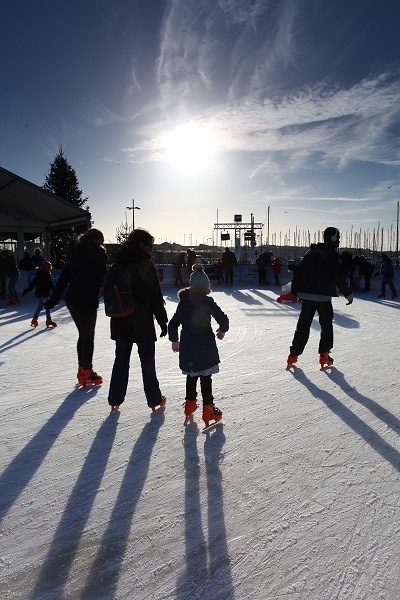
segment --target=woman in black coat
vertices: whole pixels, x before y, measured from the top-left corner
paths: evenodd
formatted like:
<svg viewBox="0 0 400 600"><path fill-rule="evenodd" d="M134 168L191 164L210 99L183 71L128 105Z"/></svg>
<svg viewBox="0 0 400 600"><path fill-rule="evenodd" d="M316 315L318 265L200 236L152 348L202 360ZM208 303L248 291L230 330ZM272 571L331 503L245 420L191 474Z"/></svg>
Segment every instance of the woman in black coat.
<svg viewBox="0 0 400 600"><path fill-rule="evenodd" d="M149 232L142 229L134 229L118 253L117 264L126 267L131 276L132 284L132 295L136 302L135 312L129 316L119 317L111 317L110 327L111 331L111 339L116 341L115 357L109 389L108 400L112 412L116 412L125 399L129 378L130 358L133 344L136 344L141 364L142 375L144 390L148 406L154 411L156 407L163 406L167 399L162 395L156 373L155 360L155 342L157 338L154 323L154 316L161 329L161 338L167 334L167 325L168 319L156 269L151 259L151 255L154 239Z"/></svg>
<svg viewBox="0 0 400 600"><path fill-rule="evenodd" d="M79 238L79 242L70 260L62 272L56 284L55 289L49 301L44 303L44 308L52 308L58 303L65 290L65 302L78 330L79 335L77 344L78 364L78 381L84 388L89 383L102 384L102 378L93 369L94 336L100 292L103 285L106 268L107 255L103 246L104 240L102 232L96 229L91 229Z"/></svg>

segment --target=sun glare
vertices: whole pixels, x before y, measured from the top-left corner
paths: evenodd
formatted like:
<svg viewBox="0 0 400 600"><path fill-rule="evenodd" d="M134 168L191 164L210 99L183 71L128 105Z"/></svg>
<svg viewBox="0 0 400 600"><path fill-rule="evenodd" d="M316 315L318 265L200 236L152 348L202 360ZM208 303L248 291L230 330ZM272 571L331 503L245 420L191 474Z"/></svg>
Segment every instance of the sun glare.
<svg viewBox="0 0 400 600"><path fill-rule="evenodd" d="M216 142L214 133L211 129L198 123L192 121L178 126L166 135L164 140L166 160L176 168L188 173L195 173L203 170L211 164L216 148Z"/></svg>

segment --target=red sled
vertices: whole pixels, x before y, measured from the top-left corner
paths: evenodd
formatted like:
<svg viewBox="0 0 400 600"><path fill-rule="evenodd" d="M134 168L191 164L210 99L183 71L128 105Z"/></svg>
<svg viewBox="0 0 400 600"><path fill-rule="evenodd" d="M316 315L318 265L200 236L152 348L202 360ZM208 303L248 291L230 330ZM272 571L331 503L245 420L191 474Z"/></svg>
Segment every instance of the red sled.
<svg viewBox="0 0 400 600"><path fill-rule="evenodd" d="M282 302L286 301L291 302L298 302L300 301L297 297L290 293L286 293L288 294L281 294L276 300L281 303Z"/></svg>

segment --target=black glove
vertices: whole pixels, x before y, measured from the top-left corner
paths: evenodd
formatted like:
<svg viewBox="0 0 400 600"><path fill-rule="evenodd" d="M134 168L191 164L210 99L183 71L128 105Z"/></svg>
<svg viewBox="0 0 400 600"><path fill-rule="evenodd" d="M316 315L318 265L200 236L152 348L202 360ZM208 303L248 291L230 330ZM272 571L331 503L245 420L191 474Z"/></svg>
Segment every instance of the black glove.
<svg viewBox="0 0 400 600"><path fill-rule="evenodd" d="M167 335L168 331L167 324L164 324L160 326L161 328L161 332L160 337L163 337Z"/></svg>
<svg viewBox="0 0 400 600"><path fill-rule="evenodd" d="M27 290L24 290L21 295L24 296L27 294Z"/></svg>

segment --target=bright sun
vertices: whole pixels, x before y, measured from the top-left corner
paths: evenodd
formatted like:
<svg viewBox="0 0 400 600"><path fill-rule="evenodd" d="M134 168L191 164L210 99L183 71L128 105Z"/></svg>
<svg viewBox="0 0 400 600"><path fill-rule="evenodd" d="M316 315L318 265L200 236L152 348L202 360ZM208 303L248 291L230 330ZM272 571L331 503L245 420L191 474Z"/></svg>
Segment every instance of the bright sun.
<svg viewBox="0 0 400 600"><path fill-rule="evenodd" d="M195 173L203 170L211 164L216 147L215 135L211 129L193 121L178 126L166 135L164 139L165 155L167 161L180 170L189 173Z"/></svg>

